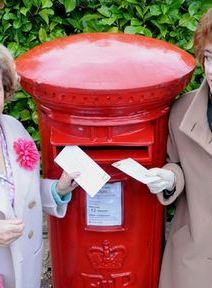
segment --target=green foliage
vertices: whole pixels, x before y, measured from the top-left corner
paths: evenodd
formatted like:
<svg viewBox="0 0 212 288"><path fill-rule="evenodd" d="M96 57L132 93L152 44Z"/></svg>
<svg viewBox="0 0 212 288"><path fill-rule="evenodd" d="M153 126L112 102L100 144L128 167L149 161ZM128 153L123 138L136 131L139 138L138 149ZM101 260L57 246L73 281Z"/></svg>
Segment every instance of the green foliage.
<svg viewBox="0 0 212 288"><path fill-rule="evenodd" d="M175 213L175 208L176 208L175 204L171 204L173 205L169 205L166 210L166 218L167 222L171 222L173 217Z"/></svg>
<svg viewBox="0 0 212 288"><path fill-rule="evenodd" d="M0 42L6 45L16 57L35 46L41 43L60 37L76 33L95 32L106 32L104 31L117 32L122 31L126 33L137 34L153 37L167 41L176 45L192 53L192 37L199 19L204 12L212 5L211 0L104 0L13 0L5 0L3 5L0 6L0 17L1 21L0 32ZM13 101L7 104L5 108L6 112L21 120L39 144L39 139L37 129L37 116L34 103L30 96L20 90ZM195 88L198 86L203 76L199 66L195 72L192 82L188 86L188 90Z"/></svg>

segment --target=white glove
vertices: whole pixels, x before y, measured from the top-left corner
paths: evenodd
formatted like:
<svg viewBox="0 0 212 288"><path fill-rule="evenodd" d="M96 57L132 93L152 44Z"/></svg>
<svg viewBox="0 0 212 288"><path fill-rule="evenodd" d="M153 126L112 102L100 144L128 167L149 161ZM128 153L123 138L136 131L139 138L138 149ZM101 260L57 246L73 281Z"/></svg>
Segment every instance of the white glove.
<svg viewBox="0 0 212 288"><path fill-rule="evenodd" d="M166 169L158 168L151 168L153 169L149 169L149 171L148 175L153 176L159 176L160 178L159 180L148 183L147 185L149 189L152 193L156 194L166 189L170 191L174 189L176 183L175 182L175 174L171 171Z"/></svg>

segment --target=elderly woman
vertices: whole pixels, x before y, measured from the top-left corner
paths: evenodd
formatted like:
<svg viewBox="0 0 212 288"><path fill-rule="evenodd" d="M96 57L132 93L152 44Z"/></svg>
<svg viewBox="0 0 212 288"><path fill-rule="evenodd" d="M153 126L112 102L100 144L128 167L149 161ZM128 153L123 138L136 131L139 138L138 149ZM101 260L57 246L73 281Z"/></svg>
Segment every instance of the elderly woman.
<svg viewBox="0 0 212 288"><path fill-rule="evenodd" d="M201 19L194 36L194 45L196 56L202 65L206 77L199 89L188 93L175 102L170 115L169 126L169 135L167 148L168 156L168 163L162 169L156 168L152 168L152 174L160 176L161 180L148 184L149 188L152 193L157 193L158 199L162 204L167 205L178 199L176 211L173 222L172 229L167 242L163 259L159 288L212 288L212 8Z"/></svg>
<svg viewBox="0 0 212 288"><path fill-rule="evenodd" d="M11 288L40 288L40 283L42 252L42 207L48 213L62 218L66 212L67 204L71 198L71 192L77 185L73 179L78 176L78 172L70 176L64 172L58 182L51 180L40 180L39 171L39 155L35 145L32 139L21 123L12 117L2 114L4 105L4 101L9 99L12 95L15 89L17 82L17 76L13 59L7 49L1 45L0 48L0 151L0 287Z"/></svg>

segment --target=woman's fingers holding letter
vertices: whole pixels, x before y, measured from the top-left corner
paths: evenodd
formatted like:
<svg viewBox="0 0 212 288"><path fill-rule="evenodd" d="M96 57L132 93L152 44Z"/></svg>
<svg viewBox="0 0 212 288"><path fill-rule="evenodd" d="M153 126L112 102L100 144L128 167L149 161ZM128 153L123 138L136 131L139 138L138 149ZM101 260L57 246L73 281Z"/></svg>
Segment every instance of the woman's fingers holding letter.
<svg viewBox="0 0 212 288"><path fill-rule="evenodd" d="M64 170L56 186L57 191L62 195L64 195L69 192L72 192L78 185L75 180L75 179L81 175L79 174L81 173L77 172L70 174L69 174L66 172Z"/></svg>

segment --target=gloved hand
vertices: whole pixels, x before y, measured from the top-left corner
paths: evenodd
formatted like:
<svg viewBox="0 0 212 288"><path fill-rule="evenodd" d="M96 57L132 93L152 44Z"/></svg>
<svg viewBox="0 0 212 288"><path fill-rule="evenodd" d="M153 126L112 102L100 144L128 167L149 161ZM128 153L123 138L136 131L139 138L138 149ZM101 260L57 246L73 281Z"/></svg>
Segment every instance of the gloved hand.
<svg viewBox="0 0 212 288"><path fill-rule="evenodd" d="M171 171L166 169L160 168L151 168L153 169L149 169L149 171L148 175L153 176L157 176L161 178L159 180L148 183L147 185L149 189L152 193L156 194L166 189L170 191L174 189L176 183L175 182L175 174Z"/></svg>
<svg viewBox="0 0 212 288"><path fill-rule="evenodd" d="M79 185L73 180L75 179L81 174L78 172L70 174L69 174L66 172L64 170L58 182L57 183L56 188L59 194L62 196L69 192L71 192Z"/></svg>

